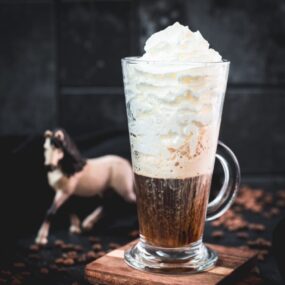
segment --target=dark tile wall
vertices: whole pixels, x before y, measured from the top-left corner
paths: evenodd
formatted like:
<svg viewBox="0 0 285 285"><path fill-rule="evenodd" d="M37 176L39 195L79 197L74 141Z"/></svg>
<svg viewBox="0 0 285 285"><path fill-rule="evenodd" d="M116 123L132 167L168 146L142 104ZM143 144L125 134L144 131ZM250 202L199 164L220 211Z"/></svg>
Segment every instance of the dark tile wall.
<svg viewBox="0 0 285 285"><path fill-rule="evenodd" d="M1 37L0 42L0 135L13 134L24 134L37 132L41 131L45 128L55 125L56 112L55 83L55 68L56 64L54 55L53 20L53 9L51 3L43 1L36 3L32 3L0 1L0 33Z"/></svg>
<svg viewBox="0 0 285 285"><path fill-rule="evenodd" d="M212 46L231 62L231 66L228 91L226 95L220 138L232 147L240 161L243 173L251 175L267 174L285 177L285 130L283 126L285 119L285 13L285 0L231 0L206 0L202 1L186 0L171 1L161 0L153 1L111 0L66 0L54 1L50 0L32 1L17 0L11 1L0 0L0 30L1 34L0 53L1 70L0 85L0 134L40 133L45 128L58 124L62 125L74 135L107 130L127 130L120 61L123 56L142 54L145 40L154 32L178 20L189 25L192 30L199 29Z"/></svg>

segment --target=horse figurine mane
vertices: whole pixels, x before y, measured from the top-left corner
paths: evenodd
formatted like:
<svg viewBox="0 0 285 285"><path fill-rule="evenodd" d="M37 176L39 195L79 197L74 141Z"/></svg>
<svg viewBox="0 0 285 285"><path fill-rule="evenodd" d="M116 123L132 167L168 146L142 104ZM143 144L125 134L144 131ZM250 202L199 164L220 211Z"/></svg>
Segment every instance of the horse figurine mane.
<svg viewBox="0 0 285 285"><path fill-rule="evenodd" d="M50 138L50 144L56 148L63 150L63 158L58 161L58 166L64 174L68 177L72 176L76 173L81 171L86 164L86 159L83 158L79 151L77 147L69 135L63 128L57 128L52 131L45 131L45 139ZM63 134L63 137L61 137L57 134ZM57 166L51 165L53 168Z"/></svg>
<svg viewBox="0 0 285 285"><path fill-rule="evenodd" d="M65 130L61 128L57 128L52 131L47 130L44 135L45 140L44 145L45 166L47 171L48 182L55 192L55 196L52 204L48 211L39 231L35 241L39 244L46 244L48 241L48 237L51 220L55 215L58 209L73 195L85 197L91 197L97 195L102 195L107 188L112 188L128 202L135 202L136 198L133 186L134 185L132 168L129 162L125 159L121 157L113 155L108 155L97 158L89 159L83 158L75 144L71 138ZM76 215L72 213L70 217L71 223L70 232L75 233L80 233L81 229L90 230L102 215L103 207L100 206L84 219L82 224Z"/></svg>

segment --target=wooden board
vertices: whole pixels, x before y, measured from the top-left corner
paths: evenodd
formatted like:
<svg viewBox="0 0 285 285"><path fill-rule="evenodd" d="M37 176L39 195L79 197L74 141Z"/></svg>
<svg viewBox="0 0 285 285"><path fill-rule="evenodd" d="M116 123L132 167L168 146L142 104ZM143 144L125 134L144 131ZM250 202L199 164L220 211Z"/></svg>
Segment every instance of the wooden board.
<svg viewBox="0 0 285 285"><path fill-rule="evenodd" d="M88 281L93 284L120 285L168 285L180 285L184 284L191 285L202 285L225 284L230 284L251 270L255 263L256 259L256 252L251 250L245 250L236 248L213 245L207 245L218 253L219 259L216 266L209 271L197 274L187 275L164 275L144 272L131 268L124 262L123 258L124 250L137 241L134 241L126 245L110 252L104 256L87 265L85 268L85 276Z"/></svg>

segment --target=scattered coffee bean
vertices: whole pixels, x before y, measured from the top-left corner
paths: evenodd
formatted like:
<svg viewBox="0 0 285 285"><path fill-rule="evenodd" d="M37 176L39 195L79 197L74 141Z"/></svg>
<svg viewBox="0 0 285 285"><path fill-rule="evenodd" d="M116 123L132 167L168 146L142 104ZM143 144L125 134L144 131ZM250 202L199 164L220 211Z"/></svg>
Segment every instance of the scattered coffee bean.
<svg viewBox="0 0 285 285"><path fill-rule="evenodd" d="M111 249L116 249L120 247L121 245L117 243L112 242L110 243L109 243L108 247Z"/></svg>
<svg viewBox="0 0 285 285"><path fill-rule="evenodd" d="M103 256L107 253L104 251L99 251L97 254L97 256L98 258Z"/></svg>
<svg viewBox="0 0 285 285"><path fill-rule="evenodd" d="M1 274L7 276L11 276L11 272L7 270L1 270Z"/></svg>
<svg viewBox="0 0 285 285"><path fill-rule="evenodd" d="M75 251L82 251L83 249L84 248L80 245L75 245L74 248Z"/></svg>
<svg viewBox="0 0 285 285"><path fill-rule="evenodd" d="M279 190L276 194L277 197L281 199L285 200L285 190Z"/></svg>
<svg viewBox="0 0 285 285"><path fill-rule="evenodd" d="M272 208L271 208L270 212L273 216L278 215L280 214L280 210L278 208L274 207Z"/></svg>
<svg viewBox="0 0 285 285"><path fill-rule="evenodd" d="M267 255L268 255L268 251L266 250L260 250L257 255L257 260L262 261L264 261Z"/></svg>
<svg viewBox="0 0 285 285"><path fill-rule="evenodd" d="M31 274L31 272L25 271L21 273L22 275L26 276L30 276Z"/></svg>
<svg viewBox="0 0 285 285"><path fill-rule="evenodd" d="M67 258L63 260L63 265L69 266L74 265L74 259L70 258Z"/></svg>
<svg viewBox="0 0 285 285"><path fill-rule="evenodd" d="M81 263L85 263L87 260L86 256L87 255L83 254L77 258L77 262ZM96 256L97 255L95 255L94 260Z"/></svg>
<svg viewBox="0 0 285 285"><path fill-rule="evenodd" d="M86 259L88 260L92 260L97 258L97 254L96 253L92 251L88 251L85 255Z"/></svg>
<svg viewBox="0 0 285 285"><path fill-rule="evenodd" d="M139 237L139 231L138 230L134 230L130 232L129 235L130 237L135 238Z"/></svg>
<svg viewBox="0 0 285 285"><path fill-rule="evenodd" d="M13 263L13 266L17 268L24 268L25 266L26 265L22 262L17 262Z"/></svg>
<svg viewBox="0 0 285 285"><path fill-rule="evenodd" d="M243 210L241 206L234 206L234 211L238 213L242 212L242 210Z"/></svg>
<svg viewBox="0 0 285 285"><path fill-rule="evenodd" d="M222 216L218 219L212 222L211 225L215 227L223 226L229 230L230 231L235 231L243 229L247 227L247 223L243 218L242 216L235 213L234 212L234 211L230 209Z"/></svg>
<svg viewBox="0 0 285 285"><path fill-rule="evenodd" d="M249 238L249 234L246 232L238 232L237 235L238 238L243 239L248 239Z"/></svg>
<svg viewBox="0 0 285 285"><path fill-rule="evenodd" d="M21 285L22 283L20 279L13 277L10 284L13 285Z"/></svg>
<svg viewBox="0 0 285 285"><path fill-rule="evenodd" d="M94 244L92 247L93 250L96 251L100 251L102 249L102 245L100 244Z"/></svg>
<svg viewBox="0 0 285 285"><path fill-rule="evenodd" d="M222 220L216 219L218 220L216 220L212 222L211 223L212 226L214 227L218 227L222 225Z"/></svg>
<svg viewBox="0 0 285 285"><path fill-rule="evenodd" d="M35 254L31 254L27 256L29 257L27 258L34 260L39 260L40 258L41 257Z"/></svg>
<svg viewBox="0 0 285 285"><path fill-rule="evenodd" d="M213 238L218 239L222 238L224 235L223 231L213 231L211 235Z"/></svg>
<svg viewBox="0 0 285 285"><path fill-rule="evenodd" d="M282 208L284 208L285 206L285 201L283 200L279 200L276 202L276 206Z"/></svg>
<svg viewBox="0 0 285 285"><path fill-rule="evenodd" d="M63 265L64 261L64 259L62 258L58 258L54 261L55 263L55 264L59 265Z"/></svg>
<svg viewBox="0 0 285 285"><path fill-rule="evenodd" d="M260 249L267 249L271 247L271 242L263 238L258 238L254 240L251 240L247 241L247 243L250 247Z"/></svg>
<svg viewBox="0 0 285 285"><path fill-rule="evenodd" d="M72 244L62 244L61 247L62 250L65 251L73 250L74 249L74 245Z"/></svg>
<svg viewBox="0 0 285 285"><path fill-rule="evenodd" d="M85 263L87 261L86 256L87 255L83 254L77 257L77 262L81 263Z"/></svg>
<svg viewBox="0 0 285 285"><path fill-rule="evenodd" d="M41 268L40 271L40 273L44 274L48 274L49 272L48 268Z"/></svg>
<svg viewBox="0 0 285 285"><path fill-rule="evenodd" d="M66 253L63 253L62 257L65 258L77 258L78 255L76 251L70 251Z"/></svg>
<svg viewBox="0 0 285 285"><path fill-rule="evenodd" d="M49 265L49 269L53 271L57 271L58 267L54 264L50 264L52 265Z"/></svg>
<svg viewBox="0 0 285 285"><path fill-rule="evenodd" d="M268 205L272 205L273 201L273 197L272 194L268 193L267 193L263 199L263 202Z"/></svg>
<svg viewBox="0 0 285 285"><path fill-rule="evenodd" d="M93 243L97 243L101 241L99 237L95 237L91 236L93 237L89 237L89 241Z"/></svg>
<svg viewBox="0 0 285 285"><path fill-rule="evenodd" d="M56 240L54 243L55 246L58 247L62 247L60 246L64 245L64 241L62 240Z"/></svg>
<svg viewBox="0 0 285 285"><path fill-rule="evenodd" d="M34 252L38 252L40 250L40 246L36 244L33 244L29 247L30 251Z"/></svg>
<svg viewBox="0 0 285 285"><path fill-rule="evenodd" d="M263 224L255 223L249 223L248 225L248 229L259 232L262 232L266 230L266 228Z"/></svg>

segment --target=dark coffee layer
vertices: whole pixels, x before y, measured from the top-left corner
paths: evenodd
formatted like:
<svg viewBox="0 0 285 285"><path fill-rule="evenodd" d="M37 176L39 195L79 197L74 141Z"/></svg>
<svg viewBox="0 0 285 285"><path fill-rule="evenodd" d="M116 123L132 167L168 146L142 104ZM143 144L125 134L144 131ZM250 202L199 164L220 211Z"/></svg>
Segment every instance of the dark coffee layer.
<svg viewBox="0 0 285 285"><path fill-rule="evenodd" d="M201 239L204 229L205 219L209 195L209 191L211 183L211 175L203 175L191 178L179 179L162 179L147 177L135 174L135 182L137 198L138 215L140 227L140 233L149 244L162 247L181 247L197 241Z"/></svg>

